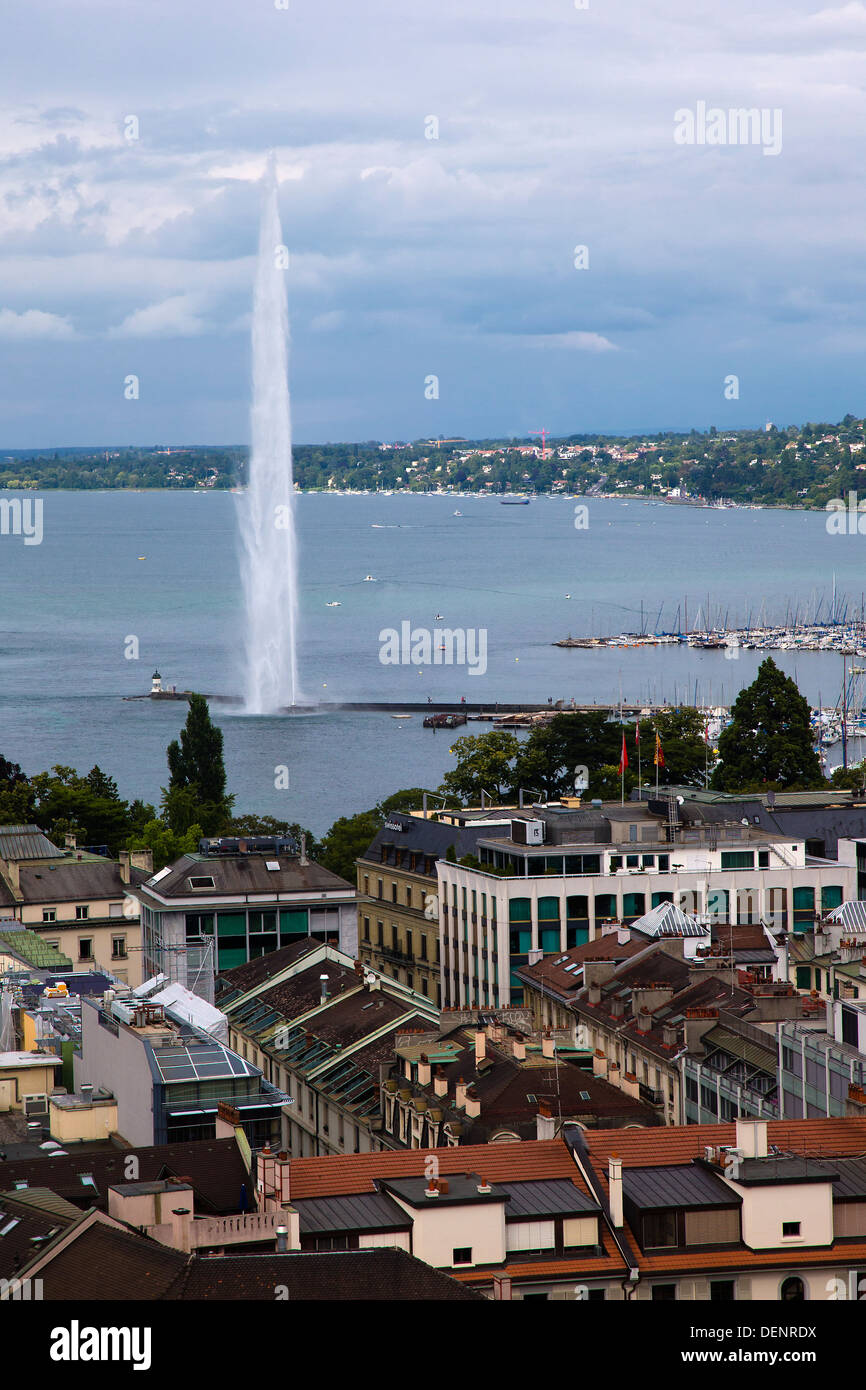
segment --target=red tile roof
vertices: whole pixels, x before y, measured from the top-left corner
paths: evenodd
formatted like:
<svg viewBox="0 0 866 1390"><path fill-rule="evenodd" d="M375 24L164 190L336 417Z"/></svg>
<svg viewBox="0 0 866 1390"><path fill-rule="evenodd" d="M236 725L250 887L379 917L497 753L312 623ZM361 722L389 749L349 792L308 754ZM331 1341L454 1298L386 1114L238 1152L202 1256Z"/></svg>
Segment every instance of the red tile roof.
<svg viewBox="0 0 866 1390"><path fill-rule="evenodd" d="M290 1168L290 1190L292 1199L374 1192L376 1179L401 1176L424 1176L425 1159L435 1153L441 1175L472 1172L492 1182L568 1178L584 1193L594 1197L587 1187L564 1140L553 1140L459 1146L454 1148L314 1157L293 1159Z"/></svg>
<svg viewBox="0 0 866 1390"><path fill-rule="evenodd" d="M610 1156L621 1157L624 1166L639 1167L685 1163L696 1157L702 1157L705 1146L733 1146L736 1142L736 1127L734 1123L647 1129L588 1130L585 1137L588 1148L598 1170L604 1169ZM786 1152L812 1156L837 1156L866 1153L866 1118L831 1118L768 1122L768 1143Z"/></svg>

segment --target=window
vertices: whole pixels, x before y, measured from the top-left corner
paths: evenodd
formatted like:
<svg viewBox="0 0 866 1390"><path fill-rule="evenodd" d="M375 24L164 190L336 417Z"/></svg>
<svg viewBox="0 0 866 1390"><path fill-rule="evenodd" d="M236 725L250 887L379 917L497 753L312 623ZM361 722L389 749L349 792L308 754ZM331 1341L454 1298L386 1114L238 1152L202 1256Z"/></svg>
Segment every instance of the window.
<svg viewBox="0 0 866 1390"><path fill-rule="evenodd" d="M407 885L406 890L406 904L408 907L412 907L412 887Z"/></svg>
<svg viewBox="0 0 866 1390"><path fill-rule="evenodd" d="M783 1281L780 1291L780 1301L805 1301L805 1291L803 1282L798 1276L791 1276Z"/></svg>
<svg viewBox="0 0 866 1390"><path fill-rule="evenodd" d="M801 1232L801 1223L798 1221L788 1221L782 1223L782 1234L783 1238L790 1238L799 1237Z"/></svg>
<svg viewBox="0 0 866 1390"><path fill-rule="evenodd" d="M45 939L47 945L59 950L60 948L60 939Z"/></svg>
<svg viewBox="0 0 866 1390"><path fill-rule="evenodd" d="M655 864L655 854L645 854L641 856L641 863L643 868L652 868Z"/></svg>
<svg viewBox="0 0 866 1390"><path fill-rule="evenodd" d="M198 876L188 878L188 883L191 890L202 890L213 889L215 885L213 876Z"/></svg>
<svg viewBox="0 0 866 1390"><path fill-rule="evenodd" d="M56 909L42 909L42 919L43 923L48 923L56 921Z"/></svg>
<svg viewBox="0 0 866 1390"><path fill-rule="evenodd" d="M651 1297L652 1301L676 1301L676 1284L656 1284L652 1286Z"/></svg>
<svg viewBox="0 0 866 1390"><path fill-rule="evenodd" d="M456 1266L459 1265L472 1265L472 1247L459 1247L452 1250L452 1264Z"/></svg>
<svg viewBox="0 0 866 1390"><path fill-rule="evenodd" d="M398 900L398 886L396 882L392 882L392 902L396 904Z"/></svg>
<svg viewBox="0 0 866 1390"><path fill-rule="evenodd" d="M855 1010L843 1006L841 1010L842 1041L853 1047L858 1047L858 1018Z"/></svg>
<svg viewBox="0 0 866 1390"><path fill-rule="evenodd" d="M669 868L670 855L666 854L658 854L658 863L657 867L660 872L667 872Z"/></svg>
<svg viewBox="0 0 866 1390"><path fill-rule="evenodd" d="M93 938L79 938L78 946L79 948L79 960L83 961L88 960L93 960Z"/></svg>
<svg viewBox="0 0 866 1390"><path fill-rule="evenodd" d="M721 869L729 869L754 868L754 851L721 851Z"/></svg>
<svg viewBox="0 0 866 1390"><path fill-rule="evenodd" d="M807 965L798 965L796 968L796 985L797 989L811 990L811 968Z"/></svg>
<svg viewBox="0 0 866 1390"><path fill-rule="evenodd" d="M735 1301L735 1280L712 1280L710 1283L710 1301Z"/></svg>
<svg viewBox="0 0 866 1390"><path fill-rule="evenodd" d="M109 917L123 917L123 902L109 903Z"/></svg>
<svg viewBox="0 0 866 1390"><path fill-rule="evenodd" d="M112 939L112 959L127 959L126 939L124 936L114 936Z"/></svg>
<svg viewBox="0 0 866 1390"><path fill-rule="evenodd" d="M367 917L363 917L363 939L368 942L370 941L370 919Z"/></svg>
<svg viewBox="0 0 866 1390"><path fill-rule="evenodd" d="M639 856L635 854L630 854L626 856L626 867L631 869L639 867Z"/></svg>
<svg viewBox="0 0 866 1390"><path fill-rule="evenodd" d="M758 851L758 868L765 869L769 867L769 851Z"/></svg>
<svg viewBox="0 0 866 1390"><path fill-rule="evenodd" d="M611 855L609 862L609 870L613 873L622 868L622 856L618 855Z"/></svg>
<svg viewBox="0 0 866 1390"><path fill-rule="evenodd" d="M77 905L75 910L76 920L86 920L89 916L89 906L85 905Z"/></svg>
<svg viewBox="0 0 866 1390"><path fill-rule="evenodd" d="M678 1244L677 1233L677 1214L675 1210L648 1213L643 1216L643 1248L665 1248L674 1247Z"/></svg>

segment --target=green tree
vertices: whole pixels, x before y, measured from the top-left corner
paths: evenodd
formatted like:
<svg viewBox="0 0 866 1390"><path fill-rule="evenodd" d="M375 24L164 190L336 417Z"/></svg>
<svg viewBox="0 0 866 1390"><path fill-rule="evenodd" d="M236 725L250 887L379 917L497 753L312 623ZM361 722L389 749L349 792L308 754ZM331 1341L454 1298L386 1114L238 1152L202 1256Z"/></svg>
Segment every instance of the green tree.
<svg viewBox="0 0 866 1390"><path fill-rule="evenodd" d="M705 786L705 770L713 768L716 753L705 743L703 715L698 709L684 708L659 712L649 724L650 740L645 737L647 725L641 722L642 763L642 780L646 786L651 778L654 785L655 772L654 759L656 730L661 741L665 766L659 769L659 784L676 785Z"/></svg>
<svg viewBox="0 0 866 1390"><path fill-rule="evenodd" d="M199 824L193 824L182 834L172 829L162 820L154 817L131 836L127 844L128 849L134 851L151 850L153 857L154 871L173 863L183 855L197 852L203 832Z"/></svg>
<svg viewBox="0 0 866 1390"><path fill-rule="evenodd" d="M740 692L732 709L732 721L722 733L719 742L720 761L710 782L714 789L731 792L752 790L769 785L781 789L806 789L826 786L818 756L813 747L809 705L793 681L780 670L770 657L761 663L756 680Z"/></svg>
<svg viewBox="0 0 866 1390"><path fill-rule="evenodd" d="M574 794L575 769L586 767L588 772L590 796L603 796L605 779L602 769L612 764L619 765L623 734L625 730L630 762L633 761L633 731L609 720L603 711L557 714L549 723L534 728L519 751L513 773L512 791L516 795L520 787L540 792L547 800ZM630 769L627 773L626 790L630 787Z"/></svg>
<svg viewBox="0 0 866 1390"><path fill-rule="evenodd" d="M169 787L163 791L163 810L171 828L183 834L196 819L207 836L219 833L230 818L234 798L226 794L226 777L223 754L223 732L212 723L206 698L195 693L190 696L187 720L178 740L171 741L166 750L170 776Z"/></svg>
<svg viewBox="0 0 866 1390"><path fill-rule="evenodd" d="M482 790L488 797L500 801L509 794L514 783L514 772L512 766L520 751L520 743L514 735L503 730L494 730L485 734L464 736L458 739L450 751L457 756L457 767L445 774L440 789L444 794L459 798L465 804L480 804Z"/></svg>
<svg viewBox="0 0 866 1390"><path fill-rule="evenodd" d="M357 879L355 860L364 854L381 828L382 821L378 811L370 810L348 817L338 818L327 832L318 848L317 862L353 885Z"/></svg>

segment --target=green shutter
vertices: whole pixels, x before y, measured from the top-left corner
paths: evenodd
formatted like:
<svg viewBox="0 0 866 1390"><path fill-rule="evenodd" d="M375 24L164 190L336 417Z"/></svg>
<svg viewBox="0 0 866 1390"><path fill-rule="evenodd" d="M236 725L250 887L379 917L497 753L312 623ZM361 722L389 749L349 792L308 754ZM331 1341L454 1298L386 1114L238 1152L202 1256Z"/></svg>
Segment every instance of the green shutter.
<svg viewBox="0 0 866 1390"><path fill-rule="evenodd" d="M843 890L841 886L833 885L826 885L821 888L821 907L824 912L830 911L840 906L843 901Z"/></svg>
<svg viewBox="0 0 866 1390"><path fill-rule="evenodd" d="M509 919L511 923L524 922L531 922L531 900L528 898L512 898L509 903Z"/></svg>

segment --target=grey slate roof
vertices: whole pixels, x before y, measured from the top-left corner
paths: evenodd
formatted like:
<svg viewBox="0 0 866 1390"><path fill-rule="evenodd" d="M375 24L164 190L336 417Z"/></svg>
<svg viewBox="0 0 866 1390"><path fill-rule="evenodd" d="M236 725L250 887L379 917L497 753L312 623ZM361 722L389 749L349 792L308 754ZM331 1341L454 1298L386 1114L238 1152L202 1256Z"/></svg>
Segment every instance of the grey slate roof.
<svg viewBox="0 0 866 1390"><path fill-rule="evenodd" d="M509 1199L505 1212L507 1220L530 1218L599 1210L598 1204L566 1178L546 1180L496 1184L496 1190L507 1192Z"/></svg>
<svg viewBox="0 0 866 1390"><path fill-rule="evenodd" d="M385 1193L376 1193L302 1199L292 1202L299 1214L300 1233L304 1234L367 1230L409 1229L412 1223L408 1214Z"/></svg>
<svg viewBox="0 0 866 1390"><path fill-rule="evenodd" d="M51 842L37 825L0 825L0 858L11 860L40 859L58 857L64 852Z"/></svg>
<svg viewBox="0 0 866 1390"><path fill-rule="evenodd" d="M340 877L312 861L303 866L297 857L286 855L249 854L204 856L196 854L183 856L172 865L168 874L151 876L141 884L142 889L164 899L189 901L222 897L236 898L247 894L308 893L335 892L354 893L353 887ZM213 878L213 888L190 889L189 879ZM279 862L280 868L274 871L265 867L272 862Z"/></svg>
<svg viewBox="0 0 866 1390"><path fill-rule="evenodd" d="M738 1204L740 1199L722 1180L698 1165L683 1165L657 1166L643 1168L623 1168L623 1196L642 1210L663 1209L674 1207L715 1207Z"/></svg>

